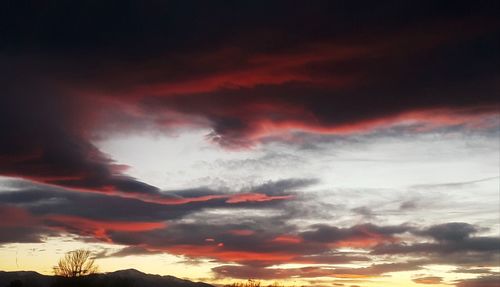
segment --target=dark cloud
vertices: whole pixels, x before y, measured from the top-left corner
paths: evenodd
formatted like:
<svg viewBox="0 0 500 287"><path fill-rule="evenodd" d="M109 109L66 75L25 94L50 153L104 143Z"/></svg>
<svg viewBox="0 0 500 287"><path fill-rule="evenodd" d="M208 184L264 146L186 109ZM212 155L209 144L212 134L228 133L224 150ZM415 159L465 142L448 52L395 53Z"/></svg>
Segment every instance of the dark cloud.
<svg viewBox="0 0 500 287"><path fill-rule="evenodd" d="M254 192L267 194L272 195L281 195L285 192L291 192L299 190L313 185L319 182L317 179L288 179L286 180L272 181L250 188L250 191Z"/></svg>
<svg viewBox="0 0 500 287"><path fill-rule="evenodd" d="M411 245L402 244L386 245L380 246L374 250L374 254L388 254L423 253L433 253L446 254L458 252L494 252L500 249L498 246L500 242L500 238L496 237L476 237L456 242L430 243L419 243Z"/></svg>
<svg viewBox="0 0 500 287"><path fill-rule="evenodd" d="M434 264L451 264L467 266L476 266L481 265L485 266L492 265L496 265L499 259L498 252L500 249L500 237L472 236L479 231L476 226L464 223L451 222L432 226L422 229L413 228L408 230L415 235L433 238L435 242L416 242L412 244L402 242L382 243L372 249L371 253L375 255L399 255L422 256L426 257Z"/></svg>
<svg viewBox="0 0 500 287"><path fill-rule="evenodd" d="M373 248L370 254L377 255L386 255L399 256L403 255L410 256L422 256L427 258L434 264L462 265L467 266L496 266L500 257L498 253L500 249L500 238L496 237L473 237L465 240L455 242L421 243L407 244L409 243L388 244L380 245Z"/></svg>
<svg viewBox="0 0 500 287"><path fill-rule="evenodd" d="M381 242L396 240L393 235L403 232L407 227L363 225L343 229L332 227L328 229L337 231L340 235L336 237L328 236L325 240L321 232L312 234L308 232L299 233L297 226L288 224L277 217L272 218L254 219L232 224L188 223L177 223L169 225L166 229L151 230L139 233L121 232L123 231L110 232L110 239L115 243L128 245L147 246L150 250L165 251L190 257L206 257L215 259L221 262L235 262L249 266L257 267L274 265L281 262L300 263L338 264L362 261L369 261L367 257L362 254L352 254L344 252L334 252L336 246L348 246L360 248L368 248ZM325 230L324 226L312 226L319 229Z"/></svg>
<svg viewBox="0 0 500 287"><path fill-rule="evenodd" d="M492 276L488 276L480 277L472 279L467 279L458 281L458 283L454 286L459 287L496 287L500 281L500 276L496 275Z"/></svg>
<svg viewBox="0 0 500 287"><path fill-rule="evenodd" d="M0 227L2 231L0 234L0 244L17 242L22 243L42 242L45 237L48 236L58 234L43 226L38 225L38 221L30 213L23 209L12 205L8 205L0 203L0 218L2 218L2 222L0 223Z"/></svg>
<svg viewBox="0 0 500 287"><path fill-rule="evenodd" d="M260 210L273 209L283 204L281 199L290 197L289 190L302 187L313 182L305 180L284 180L275 182L268 182L261 186L255 186L252 193L241 191L225 192L203 188L198 189L170 191L155 200L144 200L100 193L76 192L46 185L35 184L25 181L13 181L4 183L14 190L0 192L0 203L12 208L4 208L4 218L16 217L16 225L2 225L2 229L12 231L2 237L3 242L39 242L42 237L48 234L70 233L102 240L110 240L108 233L113 232L130 232L154 230L163 228L168 225L164 222L179 220L189 215L206 210L221 208L232 209L236 211L242 209L253 209ZM251 221L234 229L253 229ZM190 233L180 231L178 232L188 237ZM199 224L202 231L203 224Z"/></svg>
<svg viewBox="0 0 500 287"><path fill-rule="evenodd" d="M312 5L289 5L252 3L233 5L219 3L191 5L179 2L144 2L140 4L64 3L22 1L6 5L7 14L1 21L3 39L0 49L2 86L6 88L0 101L0 129L5 140L0 143L0 174L86 191L158 195L159 189L126 175L125 169L99 150L92 142L111 133L148 129L163 130L186 124L201 125L212 130L211 139L225 146L245 146L290 130L303 130L315 133L349 133L367 130L408 117L429 122L430 127L464 125L479 120L496 111L497 99L496 70L498 58L495 47L498 32L490 27L497 21L491 13L490 4L453 4L451 11L433 3L402 5L364 4L371 6L368 10L352 5L323 2ZM440 117L428 117L432 111L440 111Z"/></svg>
<svg viewBox="0 0 500 287"><path fill-rule="evenodd" d="M390 272L405 271L419 269L421 262L406 262L404 263L382 264L376 264L363 268L344 268L322 267L309 267L284 269L278 268L265 268L245 266L223 265L211 269L217 275L215 276L222 278L238 278L243 279L250 278L273 279L300 278L330 277L345 278L367 278L381 275Z"/></svg>
<svg viewBox="0 0 500 287"><path fill-rule="evenodd" d="M11 82L5 83L8 87L6 95L0 100L0 130L4 139L0 144L0 174L8 176L25 178L84 191L117 192L147 194L154 194L158 192L157 188L125 175L123 171L124 167L116 164L111 159L92 144L87 136L88 131L85 126L94 120L82 118L82 112L89 108L84 101L60 94L61 92L37 83L31 84L22 83L17 79L11 79L7 76Z"/></svg>
<svg viewBox="0 0 500 287"><path fill-rule="evenodd" d="M266 183L238 191L221 191L205 188L182 190L163 191L155 198L125 197L118 195L112 195L96 193L79 193L60 188L45 185L33 184L26 182L11 184L21 189L10 191L4 191L0 193L0 202L8 204L15 204L26 208L31 212L40 216L48 214L59 214L77 216L93 219L118 220L166 220L177 219L189 214L208 208L271 208L282 204L283 200L293 198L293 190L302 188L315 182L310 180L296 180L292 179Z"/></svg>
<svg viewBox="0 0 500 287"><path fill-rule="evenodd" d="M293 225L294 213L283 215L235 217L228 223L227 218L212 220L203 216L191 216L206 210L217 210L223 208L233 213L251 209L255 211L273 210L284 206L281 201L229 203L226 198L191 202L178 205L164 204L96 193L79 193L48 186L15 181L8 184L11 191L4 191L0 193L4 221L1 226L6 232L0 238L1 243L18 242L40 242L44 237L65 234L74 234L87 241L108 242L127 246L116 252L104 252L101 256L111 256L146 255L166 252L172 254L183 256L189 260L208 259L222 264L237 263L243 267L222 267L213 271L221 276L238 275L245 276L249 272L256 272L254 278L281 278L286 275L304 277L320 274L333 277L349 274L353 276L374 276L390 272L418 269L427 264L453 264L467 268L480 265L489 266L498 260L499 238L477 236L478 227L464 223L448 223L422 228L407 224L387 226L370 224L354 225L350 227L340 227L333 225ZM389 258L400 255L421 260L408 263L378 264L365 268L323 268L294 270L267 269L267 267L285 262L289 263L329 265L376 262L377 258ZM269 182L251 189L268 195L275 196L303 187L307 180L292 180L288 182ZM186 190L187 197L193 198L212 195L208 189ZM344 247L359 249L364 252L339 251ZM407 234L419 235L411 241L403 240ZM432 238L434 242L426 242L425 238ZM174 191L179 197L183 191Z"/></svg>
<svg viewBox="0 0 500 287"><path fill-rule="evenodd" d="M307 240L315 242L327 242L332 243L346 240L349 241L357 239L363 242L364 240L368 244L378 243L380 241L391 241L394 235L400 234L408 231L412 229L410 226L403 225L397 226L378 226L371 224L366 224L362 225L359 225L348 228L339 228L335 226L321 225L314 226L315 230L303 232L302 237Z"/></svg>
<svg viewBox="0 0 500 287"><path fill-rule="evenodd" d="M356 214L363 216L363 217L368 219L376 217L373 211L373 210L365 206L360 206L362 207L357 207L350 210Z"/></svg>
<svg viewBox="0 0 500 287"><path fill-rule="evenodd" d="M344 264L358 262L363 262L370 261L370 258L362 254L357 253L341 252L333 252L328 252L316 255L307 255L295 258L294 260L298 262L305 262L303 263L312 262L318 264Z"/></svg>
<svg viewBox="0 0 500 287"><path fill-rule="evenodd" d="M69 3L58 5L43 1L39 3L9 4L10 15L22 13L24 21L3 17L4 39L0 52L8 60L4 73L8 85L7 104L21 94L29 105L38 107L23 112L28 118L11 115L10 122L25 122L32 119L46 128L60 125L60 138L66 138L75 132L78 141L87 140L89 135L114 122L113 126L128 126L128 122L153 120L162 127L175 120L171 118L165 123L161 115L173 111L204 118L213 131L213 139L223 144L241 144L258 139L267 130L303 129L319 132L350 130L342 126L349 124L355 130L369 128L380 120L399 116L408 112L437 110L453 114L457 124L466 124L471 116L494 111L498 56L494 53L499 32L491 28L497 22L488 3L441 5L430 2L402 6L397 3L352 5L324 2L313 5L295 5L250 3L234 5L223 3L188 5L180 2L131 4ZM32 105L36 102L57 102L61 98L67 98L55 107L51 105ZM65 120L54 126L46 117ZM135 114L125 111L130 104L136 108ZM21 103L15 105L17 109L27 107ZM109 116L119 114L123 115L114 120ZM29 131L27 138L36 137Z"/></svg>
<svg viewBox="0 0 500 287"><path fill-rule="evenodd" d="M489 268L478 268L472 267L474 268L459 268L454 270L453 272L458 273L462 273L479 274L487 274L494 273L496 272L492 272Z"/></svg>
<svg viewBox="0 0 500 287"><path fill-rule="evenodd" d="M470 236L478 231L477 227L466 223L454 222L444 224L436 225L424 230L416 233L423 235L429 236L439 241L462 241L470 237Z"/></svg>
<svg viewBox="0 0 500 287"><path fill-rule="evenodd" d="M399 209L402 210L406 211L407 210L413 210L417 209L418 203L417 205L416 200L412 200L408 201L405 201L400 204Z"/></svg>
<svg viewBox="0 0 500 287"><path fill-rule="evenodd" d="M148 250L148 249L138 246L129 246L131 247L126 247L120 250L113 253L106 253L99 257L105 258L114 257L124 257L132 255L146 255L157 254L157 252Z"/></svg>
<svg viewBox="0 0 500 287"><path fill-rule="evenodd" d="M369 31L397 31L402 27L410 27L418 23L434 23L476 16L494 16L493 4L448 1L438 4L428 1L403 5L396 1L388 1L384 3L332 3L323 0L313 5L304 5L298 2L288 6L286 1L277 1L272 4L254 3L228 4L220 0L210 4L199 2L194 5L178 1L159 2L149 1L127 5L115 0L105 4L95 1L79 5L69 1L58 5L45 1L40 2L24 1L8 5L9 12L4 20L6 24L5 42L2 47L6 50L17 48L22 52L33 50L66 52L108 50L145 57L146 52L162 51L166 49L203 49L223 43L229 38L236 38L253 50L265 44L234 35L235 30L247 35L275 40L265 45L270 49L278 49L294 43L298 39L310 40L325 38L347 37L357 33L370 38ZM18 12L30 19L22 21L13 16ZM31 26L32 22L41 24L36 30ZM234 24L230 29L225 29L228 23ZM295 31L290 35L284 34L289 30ZM272 33L280 37L271 38ZM251 33L252 31L264 34Z"/></svg>
<svg viewBox="0 0 500 287"><path fill-rule="evenodd" d="M80 193L43 185L31 184L27 182L11 182L10 187L18 190L0 192L0 202L13 207L7 210L8 215L18 217L15 227L18 233L13 232L10 237L3 237L3 242L14 242L23 241L36 242L46 235L74 234L90 240L109 242L129 246L124 249L107 256L124 256L134 254L149 254L167 252L192 258L209 258L221 262L236 262L250 266L267 266L284 262L338 264L369 260L365 255L333 252L330 243L345 243L354 242L356 246L367 247L377 243L392 240L392 236L403 231L406 227L365 225L348 228L327 227L339 232L341 237L320 241L309 232L300 232L298 226L288 223L290 219L282 216L235 218L234 222L228 224L227 220L209 221L203 217L191 217L190 221L185 222L188 216L205 210L225 208L237 212L242 209L264 210L268 208L275 209L282 205L281 201L255 202L245 201L230 203L226 198L191 202L177 205L158 203L96 193ZM293 180L266 183L251 190L273 197L313 182L306 180ZM187 196L194 198L219 193L204 189L186 191ZM327 226L312 226L313 231L324 230ZM174 192L180 197L182 191Z"/></svg>
<svg viewBox="0 0 500 287"><path fill-rule="evenodd" d="M262 219L238 223L218 225L203 223L178 223L170 224L167 228L138 233L122 232L110 232L110 238L117 244L146 246L150 250L163 251L192 258L210 258L222 262L234 262L254 266L266 266L294 260L307 260L303 258L293 259L303 255L320 253L327 251L326 246L312 244L305 242L301 243L294 241L295 237L282 235L292 231L296 228L282 223L279 227L272 229L267 228ZM345 262L350 260L346 257ZM289 237L293 239L286 241Z"/></svg>

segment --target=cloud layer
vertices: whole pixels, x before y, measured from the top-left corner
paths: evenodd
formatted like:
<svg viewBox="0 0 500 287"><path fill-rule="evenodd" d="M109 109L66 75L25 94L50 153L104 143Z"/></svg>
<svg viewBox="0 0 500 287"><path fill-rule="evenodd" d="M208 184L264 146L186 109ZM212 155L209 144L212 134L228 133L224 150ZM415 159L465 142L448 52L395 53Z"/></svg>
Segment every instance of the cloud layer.
<svg viewBox="0 0 500 287"><path fill-rule="evenodd" d="M444 130L459 133L497 133L499 99L498 4L486 1L421 1L403 4L398 1L370 2L343 2L319 1L311 5L278 0L271 3L187 3L180 1L144 1L132 3L91 1L86 3L16 1L5 6L8 11L0 20L2 39L0 46L0 84L3 88L0 103L0 176L5 177L0 192L0 244L39 242L50 236L73 234L86 241L122 244L123 250L103 253L111 257L168 252L193 260L205 258L219 265L211 270L216 278L373 278L392 272L419 270L430 264L453 265L466 271L478 265L488 269L479 278L454 282L458 286L487 286L497 279L491 269L498 265L499 238L492 235L484 222L456 222L445 218L439 224L414 220L392 224L367 206L353 207L352 222L335 221L329 208L340 206L304 192L322 181L314 176L295 178L283 173L285 179L252 185L247 188L195 186L188 189L170 190L154 186L128 174L128 167L98 148L97 142L119 135L144 134L169 134L197 129L206 131L206 140L225 151L250 151L260 146L279 144L314 150L322 142L346 140L355 135L366 141L381 135L426 134ZM417 284L438 284L449 281L442 277L422 275L411 279ZM409 212L422 207L413 199L400 203L398 212ZM305 267L283 268L283 263L295 263ZM424 183L412 190L436 188ZM442 188L459 188L451 184Z"/></svg>

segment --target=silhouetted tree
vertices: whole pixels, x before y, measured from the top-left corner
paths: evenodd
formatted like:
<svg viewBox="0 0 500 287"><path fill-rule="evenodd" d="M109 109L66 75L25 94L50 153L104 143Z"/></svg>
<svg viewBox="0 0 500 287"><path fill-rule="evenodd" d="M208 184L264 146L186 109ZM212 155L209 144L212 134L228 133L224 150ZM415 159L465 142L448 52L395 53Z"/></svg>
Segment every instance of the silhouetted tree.
<svg viewBox="0 0 500 287"><path fill-rule="evenodd" d="M53 267L54 274L59 276L68 277L72 278L82 276L93 274L97 272L98 268L94 261L91 257L92 253L88 250L82 249L77 250L66 253L64 257L60 259L57 265Z"/></svg>

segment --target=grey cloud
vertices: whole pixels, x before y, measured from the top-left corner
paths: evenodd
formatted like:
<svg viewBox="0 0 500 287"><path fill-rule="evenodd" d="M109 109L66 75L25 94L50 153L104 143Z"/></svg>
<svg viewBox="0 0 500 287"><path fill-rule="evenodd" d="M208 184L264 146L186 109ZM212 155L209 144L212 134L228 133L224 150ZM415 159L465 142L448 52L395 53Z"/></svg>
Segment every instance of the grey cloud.
<svg viewBox="0 0 500 287"><path fill-rule="evenodd" d="M4 242L39 242L42 237L48 234L56 235L65 232L73 233L79 235L92 235L87 232L82 233L79 225L73 226L74 222L65 223L64 216L77 217L83 220L94 220L97 225L99 221L117 221L133 223L138 222L160 222L178 220L194 213L209 209L224 208L235 210L246 208L255 209L273 209L283 204L280 200L261 202L244 201L232 203L228 203L226 198L219 198L189 202L191 203L165 205L153 202L147 202L134 198L127 198L97 193L68 191L62 188L22 181L2 183L8 186L5 191L0 192L0 204L12 206L24 216L35 218L21 226L2 226L3 234L0 240ZM275 183L269 182L262 186L254 187L262 194L268 196L284 195L291 194L286 190L305 185L307 181L284 180ZM170 191L167 198L194 198L213 195L227 195L228 193L201 188L186 190ZM243 194L239 191L233 192L229 195ZM57 233L53 228L58 228ZM57 219L60 215L63 219Z"/></svg>
<svg viewBox="0 0 500 287"><path fill-rule="evenodd" d="M467 267L469 268L459 268L454 270L453 272L455 273L459 273L478 274L493 274L491 273L499 274L500 276L500 272L493 272L491 269L487 268Z"/></svg>
<svg viewBox="0 0 500 287"><path fill-rule="evenodd" d="M358 276L376 276L391 272L414 270L420 269L422 262L420 261L410 261L410 262L386 264L376 264L363 268L344 268L322 267L309 267L284 269L278 268L267 268L247 266L243 266L225 265L213 268L212 270L216 275L216 277L223 278L227 277L244 279L248 278L269 279L280 279L297 277L302 278L327 277L334 277L346 278Z"/></svg>
<svg viewBox="0 0 500 287"><path fill-rule="evenodd" d="M498 287L498 285L500 281L500 276L498 275L495 275L491 276L484 276L472 279L467 279L458 281L455 286L458 287Z"/></svg>
<svg viewBox="0 0 500 287"><path fill-rule="evenodd" d="M417 209L418 205L416 202L416 200L413 200L409 201L405 201L400 204L399 209L402 210L413 210Z"/></svg>
<svg viewBox="0 0 500 287"><path fill-rule="evenodd" d="M453 182L434 184L426 184L414 185L409 188L418 189L446 189L455 188L453 189L461 188L477 184L477 183L489 181L494 180L498 180L500 177L496 176L498 177L491 177L478 179L474 180L459 182Z"/></svg>
<svg viewBox="0 0 500 287"><path fill-rule="evenodd" d="M306 231L301 234L305 239L315 242L334 242L343 240L347 240L355 238L369 238L372 236L386 236L390 237L394 235L403 233L411 230L413 228L407 225L389 226L379 226L371 224L358 225L348 228L339 228L335 226L331 226L322 224L313 226L314 230Z"/></svg>
<svg viewBox="0 0 500 287"><path fill-rule="evenodd" d="M116 196L92 193L74 192L60 188L44 185L23 183L23 189L0 192L0 203L13 204L24 207L36 215L53 214L71 215L94 219L121 220L168 220L177 219L194 212L212 208L270 208L284 204L278 200L261 202L244 201L232 203L227 203L227 198L217 198L190 202L183 204L174 204L164 205L160 203L140 200L140 198L127 198ZM281 196L293 194L287 190L306 186L314 181L302 180L283 180L275 182L270 182L254 187L253 191L269 196ZM161 199L169 199L202 198L206 196L235 195L245 193L241 191L224 192L205 188L179 190L163 192Z"/></svg>
<svg viewBox="0 0 500 287"><path fill-rule="evenodd" d="M116 251L117 252L103 254L101 257L105 258L110 257L124 257L132 255L147 255L156 254L159 252L149 250L146 248L139 246L129 246Z"/></svg>
<svg viewBox="0 0 500 287"><path fill-rule="evenodd" d="M459 252L491 252L500 250L500 238L490 237L478 237L456 242L432 243L416 243L411 245L403 244L397 244L381 245L373 250L373 254L398 254L421 253L436 253L445 254Z"/></svg>
<svg viewBox="0 0 500 287"><path fill-rule="evenodd" d="M365 206L360 206L362 207L359 207L351 209L351 211L368 219L375 217L375 214L372 209Z"/></svg>
<svg viewBox="0 0 500 287"><path fill-rule="evenodd" d="M500 246L500 237L472 236L479 231L479 227L466 223L449 222L451 223L440 224L421 229L413 229L409 231L413 234L432 238L435 242L418 242L410 244L404 242L400 243L386 243L378 245L372 249L371 254L376 255L399 255L424 256L434 263L450 264L454 264L466 266L471 265L487 265L489 264L498 265Z"/></svg>
<svg viewBox="0 0 500 287"><path fill-rule="evenodd" d="M478 231L477 227L467 223L459 222L453 222L432 226L424 230L415 233L420 235L429 236L437 240L442 241L460 241L465 239L469 237Z"/></svg>
<svg viewBox="0 0 500 287"><path fill-rule="evenodd" d="M287 180L271 181L255 187L251 188L251 191L257 192L261 192L263 193L272 195L281 194L286 191L292 191L303 188L308 187L317 183L318 183L318 179L289 179Z"/></svg>

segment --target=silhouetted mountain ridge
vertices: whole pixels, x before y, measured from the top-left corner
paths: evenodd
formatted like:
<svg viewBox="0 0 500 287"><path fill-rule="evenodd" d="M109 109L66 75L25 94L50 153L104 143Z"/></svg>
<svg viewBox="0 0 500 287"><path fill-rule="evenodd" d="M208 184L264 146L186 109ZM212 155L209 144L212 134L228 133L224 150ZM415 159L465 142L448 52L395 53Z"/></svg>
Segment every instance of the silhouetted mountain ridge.
<svg viewBox="0 0 500 287"><path fill-rule="evenodd" d="M178 287L215 287L207 283L190 281L167 275L166 276L144 273L135 269L127 269L113 272L97 274L76 278L66 278L54 276L43 275L33 271L18 271L8 272L0 271L0 287L88 287Z"/></svg>

